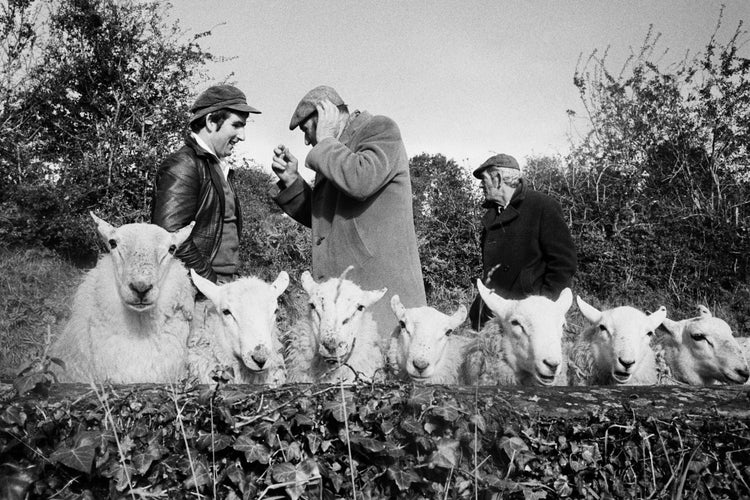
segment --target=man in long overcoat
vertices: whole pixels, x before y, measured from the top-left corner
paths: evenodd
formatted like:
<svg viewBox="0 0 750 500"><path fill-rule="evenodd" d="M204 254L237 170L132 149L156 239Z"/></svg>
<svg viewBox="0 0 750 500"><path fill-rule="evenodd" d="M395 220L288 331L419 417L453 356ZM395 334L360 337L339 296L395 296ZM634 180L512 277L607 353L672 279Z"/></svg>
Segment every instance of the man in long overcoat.
<svg viewBox="0 0 750 500"><path fill-rule="evenodd" d="M484 206L487 210L482 219L481 247L484 283L503 298L517 300L532 295L543 295L555 301L563 289L570 286L577 267L576 249L559 203L548 195L532 190L524 183L518 163L511 155L499 154L490 158L474 171L473 175L481 180L485 198ZM478 294L470 308L469 317L473 327L479 329L492 315Z"/></svg>
<svg viewBox="0 0 750 500"><path fill-rule="evenodd" d="M307 93L297 106L290 123L290 131L299 126L305 137L306 144L313 146L306 159L305 165L317 173L312 187L298 174L297 160L283 144L275 148L272 167L278 176L280 191L275 200L282 209L300 223L312 228L312 275L318 281L339 276L350 265L355 268L346 276L367 291L388 287L387 295L371 308L381 334L386 337L397 323L390 306L390 297L397 293L406 307L424 306L426 300L412 212L412 196L408 159L398 126L392 119L362 111L350 112L337 92L331 87L319 86Z"/></svg>

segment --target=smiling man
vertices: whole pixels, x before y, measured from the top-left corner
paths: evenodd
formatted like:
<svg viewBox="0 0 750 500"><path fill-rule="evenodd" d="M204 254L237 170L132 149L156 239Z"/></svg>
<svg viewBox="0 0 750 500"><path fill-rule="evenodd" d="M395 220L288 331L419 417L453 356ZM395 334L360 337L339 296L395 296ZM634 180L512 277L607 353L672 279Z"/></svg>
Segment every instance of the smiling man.
<svg viewBox="0 0 750 500"><path fill-rule="evenodd" d="M217 85L209 88L199 95L192 107L189 122L191 132L180 149L167 157L159 167L156 177L151 221L171 232L186 226L192 221L196 222L190 237L176 250L175 255L203 277L214 282L227 282L235 279L239 263L239 244L242 223L241 212L233 180L233 173L226 160L232 153L237 142L245 140L245 127L248 115L261 112L248 105L244 93L232 85Z"/></svg>

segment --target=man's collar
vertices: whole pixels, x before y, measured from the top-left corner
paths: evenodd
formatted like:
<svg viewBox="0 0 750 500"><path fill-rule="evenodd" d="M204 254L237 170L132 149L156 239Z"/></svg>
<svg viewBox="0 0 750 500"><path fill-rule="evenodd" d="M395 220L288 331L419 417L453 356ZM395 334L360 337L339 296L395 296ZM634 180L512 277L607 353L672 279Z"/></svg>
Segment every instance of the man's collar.
<svg viewBox="0 0 750 500"><path fill-rule="evenodd" d="M211 154L216 157L216 154L212 147L209 146L199 135L194 132L191 132L191 136L195 141L197 145L207 152Z"/></svg>

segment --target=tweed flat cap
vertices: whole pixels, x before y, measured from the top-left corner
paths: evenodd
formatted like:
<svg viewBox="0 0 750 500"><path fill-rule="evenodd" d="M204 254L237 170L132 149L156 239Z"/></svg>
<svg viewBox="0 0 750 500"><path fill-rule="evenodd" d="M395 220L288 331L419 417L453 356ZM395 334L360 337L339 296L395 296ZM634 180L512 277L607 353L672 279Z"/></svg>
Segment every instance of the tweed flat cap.
<svg viewBox="0 0 750 500"><path fill-rule="evenodd" d="M514 157L504 154L498 154L489 158L476 169L473 172L474 177L481 179L482 172L488 168L493 167L498 167L520 170L520 166Z"/></svg>
<svg viewBox="0 0 750 500"><path fill-rule="evenodd" d="M340 106L345 104L334 88L328 86L322 85L309 91L302 99L297 106L294 112L289 126L290 130L293 130L308 118L312 114L316 111L316 105L326 99L330 100L335 106Z"/></svg>
<svg viewBox="0 0 750 500"><path fill-rule="evenodd" d="M257 114L262 113L255 108L247 104L246 97L244 93L236 87L229 85L217 85L209 88L200 94L193 105L190 109L191 115L189 122L190 123L207 114L224 108L236 111Z"/></svg>

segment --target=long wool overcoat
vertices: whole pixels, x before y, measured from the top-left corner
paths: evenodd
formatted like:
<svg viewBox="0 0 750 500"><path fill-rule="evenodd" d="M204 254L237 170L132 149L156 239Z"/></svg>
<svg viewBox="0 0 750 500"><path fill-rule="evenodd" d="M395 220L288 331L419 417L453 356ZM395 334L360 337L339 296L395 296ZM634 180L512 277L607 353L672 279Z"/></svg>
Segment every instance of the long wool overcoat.
<svg viewBox="0 0 750 500"><path fill-rule="evenodd" d="M495 207L490 207L483 216L481 242L482 248L483 280L492 289L503 298L517 300L532 295L543 295L555 301L563 289L570 286L577 267L577 255L574 242L564 218L560 204L548 195L529 189L522 183L516 190L508 206L499 213ZM477 294L469 314L473 327L480 327L480 313L482 324L490 317L486 306Z"/></svg>
<svg viewBox="0 0 750 500"><path fill-rule="evenodd" d="M367 291L388 287L386 295L371 308L381 336L389 335L397 321L390 307L390 297L397 293L407 308L427 305L413 219L411 186L408 159L398 126L389 118L356 111L351 116L339 139L328 138L315 145L306 157L306 165L316 172L314 187L310 186L301 178L280 192L274 199L282 209L297 221L312 228L312 275L318 281L338 276L351 264L355 268L346 276Z"/></svg>

